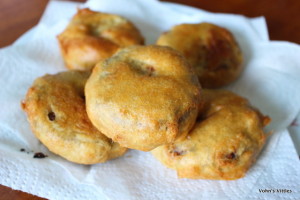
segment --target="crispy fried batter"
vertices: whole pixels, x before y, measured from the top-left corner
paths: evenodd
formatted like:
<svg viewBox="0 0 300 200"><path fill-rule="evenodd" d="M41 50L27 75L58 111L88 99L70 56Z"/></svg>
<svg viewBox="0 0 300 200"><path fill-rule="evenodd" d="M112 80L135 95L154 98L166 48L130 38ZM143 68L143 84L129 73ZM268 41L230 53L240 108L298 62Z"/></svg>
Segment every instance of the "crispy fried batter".
<svg viewBox="0 0 300 200"><path fill-rule="evenodd" d="M162 34L157 41L157 45L169 46L181 52L187 59L194 68L199 78L201 85L205 88L218 88L228 84L237 79L241 72L243 67L242 63L243 59L242 53L233 35L227 29L208 23L201 23L199 24L183 24L175 26L168 32Z"/></svg>
<svg viewBox="0 0 300 200"><path fill-rule="evenodd" d="M218 91L208 90L203 90L204 103L200 113L199 118L195 126L184 140L174 142L173 144L161 146L153 150L152 154L166 166L176 170L179 178L204 179L233 180L243 177L250 167L255 161L266 140L267 135L262 128L270 122L270 118L262 115L259 111L252 107L246 99L238 96L228 91L222 90Z"/></svg>
<svg viewBox="0 0 300 200"><path fill-rule="evenodd" d="M73 162L83 164L91 164L103 162L107 160L121 156L126 152L126 148L120 146L112 141L96 129L91 123L87 116L85 107L84 86L89 75L88 72L71 71L55 74L57 75L46 75L35 80L33 86L29 89L25 100L22 104L22 108L26 112L33 132L40 141L51 151Z"/></svg>
<svg viewBox="0 0 300 200"><path fill-rule="evenodd" d="M67 67L71 69L84 70L91 70L97 62L107 58L114 54L119 48L137 44L143 44L144 40L139 31L131 22L121 16L105 13L91 11L90 9L86 8L84 9L78 10L77 14L73 17L67 28L57 37L60 45L62 54L64 58Z"/></svg>
<svg viewBox="0 0 300 200"><path fill-rule="evenodd" d="M93 124L106 135L123 146L144 151L148 151L160 145L170 143L181 136L185 136L194 124L198 113L198 104L200 96L200 86L196 76L192 71L184 58L176 51L168 47L152 46L131 46L133 47L125 48L106 61L99 63L94 69L91 76L86 84L85 91L87 102L87 112Z"/></svg>

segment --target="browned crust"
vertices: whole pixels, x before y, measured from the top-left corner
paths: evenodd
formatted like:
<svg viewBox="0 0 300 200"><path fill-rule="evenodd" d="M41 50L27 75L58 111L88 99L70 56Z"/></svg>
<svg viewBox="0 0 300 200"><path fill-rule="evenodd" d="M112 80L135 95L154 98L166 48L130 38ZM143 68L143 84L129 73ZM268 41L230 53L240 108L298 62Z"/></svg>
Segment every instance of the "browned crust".
<svg viewBox="0 0 300 200"><path fill-rule="evenodd" d="M66 66L70 69L85 70L91 70L97 62L110 57L120 48L132 45L144 43L144 39L137 28L128 20L120 16L111 14L93 11L87 8L83 9L79 9L66 29L60 34L57 37Z"/></svg>
<svg viewBox="0 0 300 200"><path fill-rule="evenodd" d="M170 145L164 145L153 150L152 154L166 166L176 170L180 178L201 179L232 180L244 177L249 168L253 165L266 140L267 134L263 131L263 127L267 125L270 121L269 116L264 116L256 109L252 107L246 99L238 96L228 91L220 90L203 90L204 104L204 108L200 110L200 119L195 125L193 129L184 140L177 141Z"/></svg>
<svg viewBox="0 0 300 200"><path fill-rule="evenodd" d="M87 110L89 117L94 125L106 135L123 146L144 151L148 151L160 145L172 142L179 137L186 135L195 122L198 111L198 103L200 96L200 87L197 78L181 54L171 48L156 46L134 46L125 48L106 61L99 63L94 69L91 76L86 84L85 91L87 102Z"/></svg>
<svg viewBox="0 0 300 200"><path fill-rule="evenodd" d="M158 38L157 43L158 45L169 46L181 52L187 59L194 68L201 84L205 88L218 88L226 85L232 82L238 78L243 68L243 56L240 48L233 35L227 29L208 23L202 23L198 24L182 24L175 26L169 31L163 34Z"/></svg>
<svg viewBox="0 0 300 200"><path fill-rule="evenodd" d="M63 157L72 162L83 164L91 164L103 162L109 159L117 157L122 155L126 152L126 148L120 147L117 143L113 143L92 125L86 113L84 95L83 91L85 83L89 75L89 72L69 71L51 75L46 75L37 79L28 91L25 100L21 103L22 108L27 114L29 123L34 134L50 151Z"/></svg>

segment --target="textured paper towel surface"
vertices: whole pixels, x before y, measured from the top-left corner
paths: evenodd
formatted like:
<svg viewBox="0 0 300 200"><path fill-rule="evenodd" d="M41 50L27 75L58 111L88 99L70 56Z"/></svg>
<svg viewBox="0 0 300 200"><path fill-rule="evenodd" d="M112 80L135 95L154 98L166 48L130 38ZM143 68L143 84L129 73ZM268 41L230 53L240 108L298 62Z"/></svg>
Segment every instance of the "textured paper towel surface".
<svg viewBox="0 0 300 200"><path fill-rule="evenodd" d="M300 111L300 62L299 58L300 50L298 45L285 42L269 42L266 27L263 18L250 19L236 15L214 14L188 7L163 3L153 0L111 1L107 0L97 1L90 0L84 5L96 10L119 14L126 17L134 22L145 37L148 44L154 43L159 34L176 24L183 23L210 22L226 27L234 33L246 57L246 68L240 79L228 88L250 99L252 104L273 118L270 130L274 130L274 134L269 140L258 160L243 179L232 181L218 181L178 179L174 171L166 168L153 158L150 153L131 150L123 157L106 163L89 166L73 164L49 152L33 135L26 120L26 115L20 110L20 103L34 79L47 73L54 73L65 70L55 36L63 30L79 4L66 2L51 2L38 25L18 40L14 45L0 50L0 88L0 184L52 199L183 199L300 199L300 191L297 184L300 180L300 163L292 142L286 129ZM265 189L290 189L293 193L261 193ZM49 156L44 159L32 159L33 152L43 152ZM21 148L26 150L20 153Z"/></svg>

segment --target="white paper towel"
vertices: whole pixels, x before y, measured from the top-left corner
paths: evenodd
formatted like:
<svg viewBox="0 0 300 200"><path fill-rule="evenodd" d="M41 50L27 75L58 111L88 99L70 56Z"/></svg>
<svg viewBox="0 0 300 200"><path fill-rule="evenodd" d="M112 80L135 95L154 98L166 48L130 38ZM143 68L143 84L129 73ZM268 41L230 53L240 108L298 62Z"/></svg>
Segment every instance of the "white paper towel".
<svg viewBox="0 0 300 200"><path fill-rule="evenodd" d="M300 180L300 163L292 142L286 129L300 110L300 59L300 46L285 42L269 42L264 18L249 19L239 15L214 14L190 7L167 3L162 3L155 0L133 0L129 1L121 0L110 1L106 0L89 0L84 7L77 3L52 1L48 6L39 24L19 39L11 46L0 50L0 86L0 184L51 199L191 199L300 199L300 190L298 184ZM51 153L33 136L25 115L20 108L20 103L34 79L47 73L54 73L65 70L55 36L65 28L71 16L75 13L78 6L121 15L133 21L145 36L147 44L154 43L160 33L167 30L175 24L185 23L211 22L225 27L231 30L240 44L246 58L246 67L242 77L227 88L250 99L253 105L272 117L273 121L269 129L274 131L257 162L250 170L244 178L234 181L219 181L178 179L174 171L163 166L148 153L131 150L123 157L106 163L89 166L73 164ZM43 152L49 156L44 159L33 159L33 152ZM291 190L291 193L284 192L280 189ZM25 151L21 152L22 147Z"/></svg>

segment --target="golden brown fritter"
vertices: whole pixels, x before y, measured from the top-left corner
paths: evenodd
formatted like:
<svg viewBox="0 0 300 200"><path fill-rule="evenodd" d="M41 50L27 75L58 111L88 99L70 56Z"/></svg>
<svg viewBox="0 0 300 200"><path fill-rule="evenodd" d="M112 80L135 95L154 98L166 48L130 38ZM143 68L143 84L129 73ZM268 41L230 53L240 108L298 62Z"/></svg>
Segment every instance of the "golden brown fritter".
<svg viewBox="0 0 300 200"><path fill-rule="evenodd" d="M130 148L144 151L148 151L160 145L170 143L179 137L187 134L194 124L198 113L198 104L200 97L200 86L196 76L184 58L176 51L168 47L154 46L132 46L121 50L109 59L96 65L85 87L87 110L89 117L94 125L107 136L121 145Z"/></svg>
<svg viewBox="0 0 300 200"><path fill-rule="evenodd" d="M265 142L267 135L262 129L271 121L269 117L263 115L257 110L250 105L248 100L228 91L222 90L203 90L204 103L200 113L198 121L192 130L184 140L174 142L173 144L161 146L153 150L152 154L166 166L176 170L179 178L204 179L233 180L243 177L252 164L254 163Z"/></svg>
<svg viewBox="0 0 300 200"><path fill-rule="evenodd" d="M26 98L22 103L22 109L26 112L33 132L36 136L50 151L63 157L72 162L83 164L91 164L103 162L107 160L121 156L126 152L126 148L120 146L112 141L96 129L91 123L86 113L84 94L84 86L89 75L89 72L70 71L56 74L57 75L46 75L35 80L32 87L28 91Z"/></svg>
<svg viewBox="0 0 300 200"><path fill-rule="evenodd" d="M243 58L242 53L233 35L227 29L208 23L202 23L198 24L183 24L175 26L168 32L162 34L157 41L157 45L169 46L181 52L187 59L195 70L199 78L199 80L203 88L218 88L228 84L237 79L241 72L243 67Z"/></svg>
<svg viewBox="0 0 300 200"><path fill-rule="evenodd" d="M139 31L131 22L121 16L105 13L91 11L90 9L87 8L78 10L77 14L73 17L67 28L57 37L59 42L62 54L66 65L69 69L88 70L92 69L97 62L107 58L114 54L119 48L137 44L143 44L144 40Z"/></svg>

